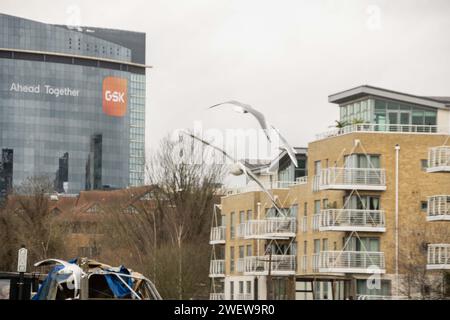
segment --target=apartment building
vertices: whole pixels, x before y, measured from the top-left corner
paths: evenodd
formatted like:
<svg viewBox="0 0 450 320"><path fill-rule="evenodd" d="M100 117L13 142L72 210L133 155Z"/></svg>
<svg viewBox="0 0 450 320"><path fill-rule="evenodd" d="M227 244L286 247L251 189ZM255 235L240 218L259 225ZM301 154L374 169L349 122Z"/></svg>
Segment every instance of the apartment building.
<svg viewBox="0 0 450 320"><path fill-rule="evenodd" d="M340 127L319 136L308 145L305 177L275 174L269 189L278 206L274 207L266 193L251 188L228 194L216 206L210 242L213 246L210 273L212 284L211 299L394 299L425 297L441 297L449 293L448 273L450 265L450 97L422 97L364 85L329 96L329 101L340 108Z"/></svg>

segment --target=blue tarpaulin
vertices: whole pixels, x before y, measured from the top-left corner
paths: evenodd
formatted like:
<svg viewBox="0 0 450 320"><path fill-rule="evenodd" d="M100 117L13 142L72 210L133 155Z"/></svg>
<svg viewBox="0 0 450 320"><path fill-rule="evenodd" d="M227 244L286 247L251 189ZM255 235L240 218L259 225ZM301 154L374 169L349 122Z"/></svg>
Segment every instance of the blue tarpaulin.
<svg viewBox="0 0 450 320"><path fill-rule="evenodd" d="M107 274L109 275L105 275L105 277L109 287L113 293L116 298L123 298L130 294L131 292L129 288L127 288L125 284L119 279L120 275ZM132 287L132 278L128 277L121 277L121 278L128 286ZM130 272L124 266L120 266L119 273L130 275ZM111 272L116 273L116 272L112 270L107 270Z"/></svg>
<svg viewBox="0 0 450 320"><path fill-rule="evenodd" d="M56 265L48 274L46 278L39 288L38 291L35 296L32 297L32 300L47 300L47 296L50 288L50 283L51 285L53 278L54 280L58 271L64 268L64 266L62 265ZM73 264L76 263L77 259L73 259L68 261L68 262Z"/></svg>

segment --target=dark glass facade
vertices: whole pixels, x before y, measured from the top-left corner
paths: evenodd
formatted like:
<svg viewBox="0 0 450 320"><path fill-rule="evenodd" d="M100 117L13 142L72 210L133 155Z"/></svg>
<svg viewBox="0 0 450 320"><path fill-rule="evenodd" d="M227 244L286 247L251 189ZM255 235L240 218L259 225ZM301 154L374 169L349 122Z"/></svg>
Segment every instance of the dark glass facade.
<svg viewBox="0 0 450 320"><path fill-rule="evenodd" d="M145 91L145 34L133 32L87 28L82 31L71 30L63 26L55 26L0 14L0 151L2 156L0 163L0 193L4 193L13 186L32 176L47 176L54 181L55 190L75 193L85 189L100 189L106 187L123 187L143 184L144 165Z"/></svg>

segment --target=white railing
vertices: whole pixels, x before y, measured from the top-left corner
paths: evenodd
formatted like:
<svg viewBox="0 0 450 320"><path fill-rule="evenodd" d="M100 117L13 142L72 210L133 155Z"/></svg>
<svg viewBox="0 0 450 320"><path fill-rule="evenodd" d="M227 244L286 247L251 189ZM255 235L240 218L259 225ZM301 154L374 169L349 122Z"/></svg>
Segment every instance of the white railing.
<svg viewBox="0 0 450 320"><path fill-rule="evenodd" d="M357 295L357 300L408 300L408 297L406 296L397 296L379 295Z"/></svg>
<svg viewBox="0 0 450 320"><path fill-rule="evenodd" d="M429 149L428 160L428 166L427 171L429 172L446 171L450 171L450 146L441 146L437 147L434 147Z"/></svg>
<svg viewBox="0 0 450 320"><path fill-rule="evenodd" d="M236 271L241 273L245 272L245 258L238 258L237 261Z"/></svg>
<svg viewBox="0 0 450 320"><path fill-rule="evenodd" d="M349 189L372 190L386 190L386 180L385 169L371 168L358 168L336 167L329 167L321 170L319 181L319 190L330 189Z"/></svg>
<svg viewBox="0 0 450 320"><path fill-rule="evenodd" d="M320 231L362 231L385 232L385 213L381 210L371 210L349 209L327 209L321 211L320 220Z"/></svg>
<svg viewBox="0 0 450 320"><path fill-rule="evenodd" d="M245 268L244 273L251 275L267 275L269 272L269 267L272 275L290 275L295 274L296 270L296 255L272 255L270 263L270 255L265 255L263 256L252 256L244 258L245 260Z"/></svg>
<svg viewBox="0 0 450 320"><path fill-rule="evenodd" d="M225 294L223 293L210 293L210 300L225 300Z"/></svg>
<svg viewBox="0 0 450 320"><path fill-rule="evenodd" d="M303 216L302 219L302 232L306 233L308 229L308 227L307 220L308 222L307 216Z"/></svg>
<svg viewBox="0 0 450 320"><path fill-rule="evenodd" d="M320 220L321 216L320 213L318 213L313 215L312 224L312 230L314 231L318 231L320 227Z"/></svg>
<svg viewBox="0 0 450 320"><path fill-rule="evenodd" d="M428 247L427 265L427 269L450 269L450 244L429 244Z"/></svg>
<svg viewBox="0 0 450 320"><path fill-rule="evenodd" d="M385 273L385 258L383 252L352 251L324 251L320 253L319 270L321 272L333 272L356 273Z"/></svg>
<svg viewBox="0 0 450 320"><path fill-rule="evenodd" d="M251 293L236 293L234 296L234 300L253 300L253 297Z"/></svg>
<svg viewBox="0 0 450 320"><path fill-rule="evenodd" d="M307 177L301 177L299 178L298 178L294 181L278 181L266 183L263 183L264 188L268 190L284 189L288 189L292 187L297 185L301 185L307 183ZM260 187L257 185L253 185L253 184L247 186L227 189L226 193L229 195L244 193L249 192L257 192L262 191Z"/></svg>
<svg viewBox="0 0 450 320"><path fill-rule="evenodd" d="M301 268L302 272L306 273L307 271L308 266L308 262L307 255L303 255L302 258Z"/></svg>
<svg viewBox="0 0 450 320"><path fill-rule="evenodd" d="M224 277L225 273L225 260L211 260L210 263L210 269L209 273L210 277Z"/></svg>
<svg viewBox="0 0 450 320"><path fill-rule="evenodd" d="M302 176L304 177L300 177L296 178L296 183L300 185L301 184L307 184L308 180L308 177L306 176Z"/></svg>
<svg viewBox="0 0 450 320"><path fill-rule="evenodd" d="M240 238L245 238L246 236L246 231L247 227L246 226L248 221L246 222L245 222L238 224L237 229L237 237Z"/></svg>
<svg viewBox="0 0 450 320"><path fill-rule="evenodd" d="M378 132L401 133L408 133L431 134L449 134L449 128L441 126L433 125L413 125L391 124L355 124L353 125L349 125L342 128L338 128L316 135L316 140L319 140L342 135L355 132Z"/></svg>
<svg viewBox="0 0 450 320"><path fill-rule="evenodd" d="M210 244L225 243L225 235L226 227L224 226L218 226L220 227L215 227L211 228L210 239Z"/></svg>
<svg viewBox="0 0 450 320"><path fill-rule="evenodd" d="M450 220L450 195L435 195L437 196L432 196L428 198L427 215L427 221L444 220Z"/></svg>
<svg viewBox="0 0 450 320"><path fill-rule="evenodd" d="M290 218L282 217L280 218L269 218L258 220L248 220L247 222L243 223L241 228L239 232L241 232L244 238L249 239L269 239L278 238L295 237L296 233L296 218Z"/></svg>

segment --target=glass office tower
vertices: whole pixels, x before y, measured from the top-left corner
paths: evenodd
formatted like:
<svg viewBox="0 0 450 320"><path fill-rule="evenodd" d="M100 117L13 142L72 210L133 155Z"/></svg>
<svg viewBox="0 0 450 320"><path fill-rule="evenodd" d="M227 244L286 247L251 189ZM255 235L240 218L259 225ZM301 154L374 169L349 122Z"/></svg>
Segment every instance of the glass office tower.
<svg viewBox="0 0 450 320"><path fill-rule="evenodd" d="M73 29L63 26L45 24L7 15L0 14L0 196L29 177L46 176L54 181L55 191L73 193L88 189L122 188L144 184L145 116L145 33L86 27Z"/></svg>

